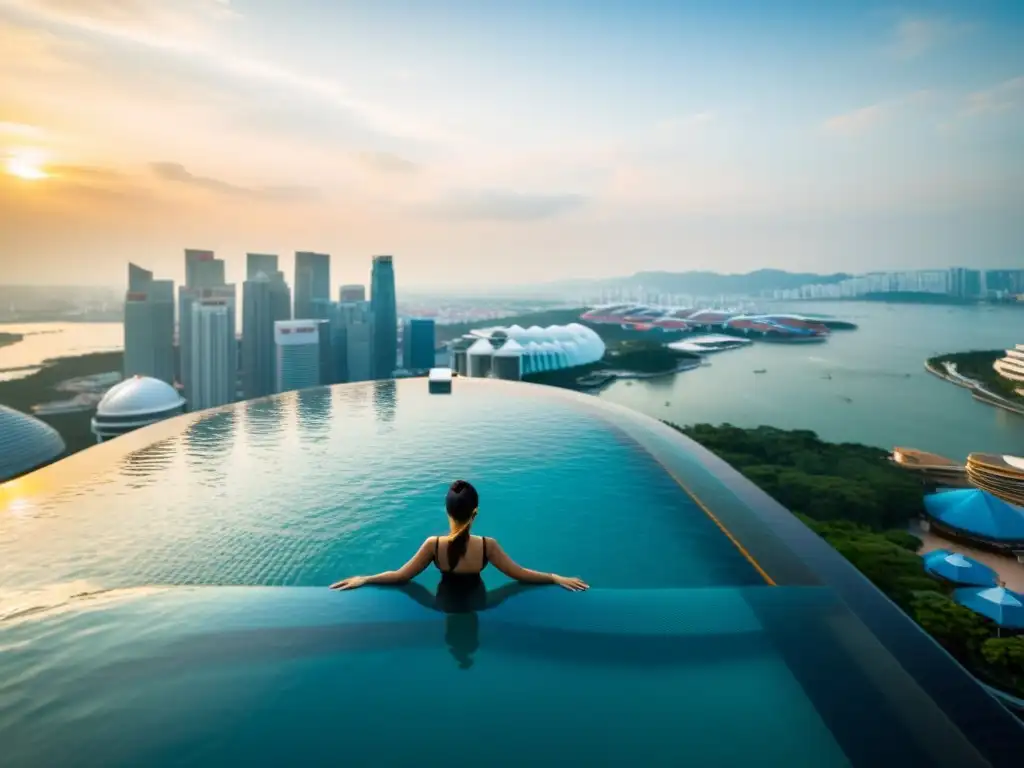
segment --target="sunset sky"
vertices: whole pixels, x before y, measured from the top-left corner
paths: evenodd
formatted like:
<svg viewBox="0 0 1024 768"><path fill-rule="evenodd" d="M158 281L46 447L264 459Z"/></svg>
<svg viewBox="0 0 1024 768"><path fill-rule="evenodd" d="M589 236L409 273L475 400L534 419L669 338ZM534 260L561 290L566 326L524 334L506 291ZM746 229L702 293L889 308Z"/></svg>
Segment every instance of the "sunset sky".
<svg viewBox="0 0 1024 768"><path fill-rule="evenodd" d="M465 285L628 274L641 269L745 271L766 266L823 272L951 266L1024 267L1024 2L893 4L821 2L602 2L595 0L0 0L0 283L121 284L129 260L181 281L185 247L212 248L229 261L229 279L242 280L245 251L279 252L288 271L295 249L332 253L335 283L367 280L371 254L393 253L401 286Z"/></svg>

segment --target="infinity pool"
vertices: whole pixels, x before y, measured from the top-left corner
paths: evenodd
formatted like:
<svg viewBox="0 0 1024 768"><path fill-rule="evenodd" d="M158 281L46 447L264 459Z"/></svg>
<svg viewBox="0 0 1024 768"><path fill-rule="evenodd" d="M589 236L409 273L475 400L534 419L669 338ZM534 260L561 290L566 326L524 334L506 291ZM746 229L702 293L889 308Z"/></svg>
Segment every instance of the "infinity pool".
<svg viewBox="0 0 1024 768"><path fill-rule="evenodd" d="M991 750L981 753L959 718L1003 712L910 622L885 614L912 659L932 665L948 691L965 689L965 714L934 700L920 671L898 661L817 568L831 549L798 556L791 547L804 530L793 518L665 426L594 399L530 385L457 380L452 395L430 395L423 379L312 390L177 419L112 441L0 489L0 742L4 766L189 766L338 764L355 766L738 765L994 765ZM333 593L323 587L340 576L397 567L427 536L444 530L443 491L456 476L470 479L481 491L479 532L496 537L522 564L586 578L594 589L584 594L506 584L498 572L486 571L491 598L485 611L448 615L432 609L437 573L430 568L413 586ZM838 573L859 589L878 594L838 558ZM1018 733L1001 721L983 730L1007 743ZM759 504L795 530L767 526Z"/></svg>

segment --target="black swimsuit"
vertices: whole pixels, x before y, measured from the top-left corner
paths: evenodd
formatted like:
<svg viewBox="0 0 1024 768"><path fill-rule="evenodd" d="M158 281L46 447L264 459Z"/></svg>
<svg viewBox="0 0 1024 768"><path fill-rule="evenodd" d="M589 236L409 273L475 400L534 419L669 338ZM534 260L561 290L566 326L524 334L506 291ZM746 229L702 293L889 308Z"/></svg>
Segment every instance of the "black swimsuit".
<svg viewBox="0 0 1024 768"><path fill-rule="evenodd" d="M441 579L437 592L438 609L448 612L458 612L481 609L486 599L486 591L480 572L488 566L487 547L487 538L482 536L483 550L483 561L479 571L471 572L461 572L443 569L438 559L438 552L440 537L436 537L433 562L441 573Z"/></svg>

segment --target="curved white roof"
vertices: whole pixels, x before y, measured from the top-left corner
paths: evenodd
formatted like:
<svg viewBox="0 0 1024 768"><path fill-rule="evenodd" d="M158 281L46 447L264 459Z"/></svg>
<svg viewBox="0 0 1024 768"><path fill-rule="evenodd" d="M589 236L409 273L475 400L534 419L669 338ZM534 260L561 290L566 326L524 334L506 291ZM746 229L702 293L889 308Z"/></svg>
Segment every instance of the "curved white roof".
<svg viewBox="0 0 1024 768"><path fill-rule="evenodd" d="M522 345L517 342L514 338L510 338L503 346L494 353L494 357L509 357L522 356L525 350Z"/></svg>
<svg viewBox="0 0 1024 768"><path fill-rule="evenodd" d="M117 384L106 393L98 405L96 414L96 418L138 416L163 413L183 406L185 401L177 391L164 381L148 377L134 376Z"/></svg>
<svg viewBox="0 0 1024 768"><path fill-rule="evenodd" d="M605 343L593 329L579 323L563 326L551 326L544 328L535 325L525 329L516 325L501 329L509 339L502 349L506 348L514 341L523 348L522 355L528 359L536 357L536 361L524 363L528 371L573 367L589 364L600 360L605 354Z"/></svg>
<svg viewBox="0 0 1024 768"><path fill-rule="evenodd" d="M490 342L482 338L476 341L467 351L467 355L490 355L494 353L494 349Z"/></svg>
<svg viewBox="0 0 1024 768"><path fill-rule="evenodd" d="M11 408L0 405L0 482L6 481L50 462L60 456L65 450L65 444L58 432L45 422Z"/></svg>

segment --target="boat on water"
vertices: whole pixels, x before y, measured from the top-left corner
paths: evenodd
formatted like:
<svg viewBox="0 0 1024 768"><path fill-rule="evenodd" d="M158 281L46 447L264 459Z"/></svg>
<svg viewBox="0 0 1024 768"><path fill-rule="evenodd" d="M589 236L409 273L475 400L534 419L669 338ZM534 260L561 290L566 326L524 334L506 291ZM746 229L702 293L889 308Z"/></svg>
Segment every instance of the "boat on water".
<svg viewBox="0 0 1024 768"><path fill-rule="evenodd" d="M668 348L679 351L703 355L716 353L749 345L753 342L749 339L734 337L734 336L710 334L681 340L667 344Z"/></svg>
<svg viewBox="0 0 1024 768"><path fill-rule="evenodd" d="M767 373L767 369L757 369L753 371L756 374L763 374Z"/></svg>

